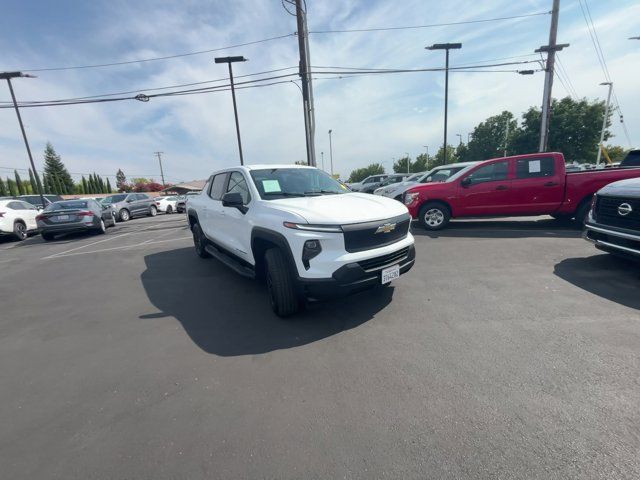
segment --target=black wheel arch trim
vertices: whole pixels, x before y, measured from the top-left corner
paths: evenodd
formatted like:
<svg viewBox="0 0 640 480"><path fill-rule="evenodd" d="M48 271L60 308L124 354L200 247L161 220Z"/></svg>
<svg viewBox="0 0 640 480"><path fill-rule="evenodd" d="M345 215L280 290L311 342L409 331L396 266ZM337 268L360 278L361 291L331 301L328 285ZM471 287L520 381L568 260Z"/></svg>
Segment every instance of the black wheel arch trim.
<svg viewBox="0 0 640 480"><path fill-rule="evenodd" d="M284 253L292 272L297 280L300 279L296 263L289 242L283 234L263 227L253 227L251 234L251 244L252 254L257 265L259 261L255 253L255 240L264 240L274 244L280 248Z"/></svg>

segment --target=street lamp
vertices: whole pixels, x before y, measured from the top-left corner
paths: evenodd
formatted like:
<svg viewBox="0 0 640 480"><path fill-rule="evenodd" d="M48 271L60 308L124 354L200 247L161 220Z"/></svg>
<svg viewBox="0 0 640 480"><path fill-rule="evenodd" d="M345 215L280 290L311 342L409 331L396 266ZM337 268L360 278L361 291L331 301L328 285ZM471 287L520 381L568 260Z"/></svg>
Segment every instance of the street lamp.
<svg viewBox="0 0 640 480"><path fill-rule="evenodd" d="M407 174L411 173L410 172L410 157L408 152L405 152L405 153L407 160Z"/></svg>
<svg viewBox="0 0 640 480"><path fill-rule="evenodd" d="M333 176L333 164L332 145L332 129L329 129L328 131L330 147L330 162L331 176Z"/></svg>
<svg viewBox="0 0 640 480"><path fill-rule="evenodd" d="M640 36L636 36L634 37L629 37L630 40L640 40Z"/></svg>
<svg viewBox="0 0 640 480"><path fill-rule="evenodd" d="M322 170L325 171L324 162L324 153L325 152L321 151L321 158Z"/></svg>
<svg viewBox="0 0 640 480"><path fill-rule="evenodd" d="M30 162L33 173L35 177L36 183L41 200L43 210L46 205L40 180L38 173L36 169L22 120L12 85L11 80L13 78L36 78L35 76L18 72L0 72L0 79L4 79L7 80L14 107L22 134L23 138Z"/></svg>
<svg viewBox="0 0 640 480"><path fill-rule="evenodd" d="M445 98L444 121L444 133L443 160L443 164L446 164L447 156L447 126L448 104L448 84L449 62L449 49L460 49L462 45L461 43L444 43L442 44L434 44L424 48L430 50L446 50L445 75Z"/></svg>
<svg viewBox="0 0 640 480"><path fill-rule="evenodd" d="M462 142L462 134L457 133L456 136L460 137L459 138L459 143L461 146Z"/></svg>
<svg viewBox="0 0 640 480"><path fill-rule="evenodd" d="M598 166L600 162L601 157L602 147L608 116L610 101L612 93L612 89L613 85L612 82L604 82L599 84L602 86L608 86L608 95L605 110L602 127L600 140L598 146L596 165Z"/></svg>
<svg viewBox="0 0 640 480"><path fill-rule="evenodd" d="M232 56L228 57L215 57L215 63L228 63L230 83L232 95L234 112L238 144L240 160L241 165L243 165L243 157L240 133L237 109L233 76L232 67L232 63L239 62L244 62L248 60L242 56Z"/></svg>

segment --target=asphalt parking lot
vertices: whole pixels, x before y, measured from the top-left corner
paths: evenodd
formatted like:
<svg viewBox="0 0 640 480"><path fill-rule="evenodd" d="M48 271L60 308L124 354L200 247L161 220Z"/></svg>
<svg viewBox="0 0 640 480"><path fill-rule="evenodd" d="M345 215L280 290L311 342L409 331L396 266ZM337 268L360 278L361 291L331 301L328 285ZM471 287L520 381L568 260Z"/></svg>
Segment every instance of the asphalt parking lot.
<svg viewBox="0 0 640 480"><path fill-rule="evenodd" d="M579 238L579 232L546 219L453 222L450 229L431 235L416 228L417 266L390 287L315 306L294 319L282 320L271 314L264 286L238 276L214 260L200 260L195 254L183 214L120 223L105 236L72 236L47 244L38 235L23 242L0 241L0 462L3 479L379 478L579 478L640 479L640 267L601 253Z"/></svg>

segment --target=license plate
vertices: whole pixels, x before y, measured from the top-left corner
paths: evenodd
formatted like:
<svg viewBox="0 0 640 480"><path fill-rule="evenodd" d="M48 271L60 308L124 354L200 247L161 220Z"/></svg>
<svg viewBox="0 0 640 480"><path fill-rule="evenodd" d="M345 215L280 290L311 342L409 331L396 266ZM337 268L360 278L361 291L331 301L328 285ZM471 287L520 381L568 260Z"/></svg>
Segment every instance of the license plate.
<svg viewBox="0 0 640 480"><path fill-rule="evenodd" d="M58 221L67 220L69 220L69 215L58 215L57 218Z"/></svg>
<svg viewBox="0 0 640 480"><path fill-rule="evenodd" d="M400 274L400 269L398 264L393 266L389 267L382 270L381 281L382 285L388 283L395 279L399 278Z"/></svg>

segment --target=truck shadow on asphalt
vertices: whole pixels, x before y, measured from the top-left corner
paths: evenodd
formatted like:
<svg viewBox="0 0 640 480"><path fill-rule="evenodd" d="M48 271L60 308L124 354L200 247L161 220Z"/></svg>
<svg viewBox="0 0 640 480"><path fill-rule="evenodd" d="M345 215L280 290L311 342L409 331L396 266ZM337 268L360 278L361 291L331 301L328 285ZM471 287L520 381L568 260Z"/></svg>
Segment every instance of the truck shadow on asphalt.
<svg viewBox="0 0 640 480"><path fill-rule="evenodd" d="M561 261L554 266L554 274L566 281L580 288L598 296L628 307L640 310L640 297L638 293L640 286L640 272L638 265L629 260L622 259L610 254L596 255L588 257L582 257L568 258Z"/></svg>
<svg viewBox="0 0 640 480"><path fill-rule="evenodd" d="M570 224L551 219L514 221L486 219L488 220L460 220L452 221L445 229L437 231L427 231L416 222L412 223L412 235L417 236L424 236L432 238L529 238L538 237L561 238L579 238L582 230Z"/></svg>
<svg viewBox="0 0 640 480"><path fill-rule="evenodd" d="M183 248L145 255L146 269L140 277L150 302L161 312L141 315L140 319L150 319L171 316L178 320L192 340L206 352L222 356L233 356L258 354L305 345L356 327L370 320L392 300L393 287L374 289L349 297L348 301L338 300L316 304L289 319L278 318L271 311L265 286L262 282L245 279L212 258L205 260L198 258L192 248Z"/></svg>

